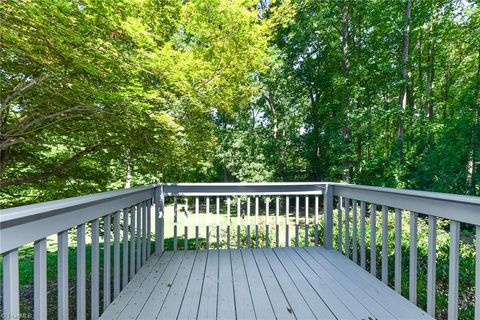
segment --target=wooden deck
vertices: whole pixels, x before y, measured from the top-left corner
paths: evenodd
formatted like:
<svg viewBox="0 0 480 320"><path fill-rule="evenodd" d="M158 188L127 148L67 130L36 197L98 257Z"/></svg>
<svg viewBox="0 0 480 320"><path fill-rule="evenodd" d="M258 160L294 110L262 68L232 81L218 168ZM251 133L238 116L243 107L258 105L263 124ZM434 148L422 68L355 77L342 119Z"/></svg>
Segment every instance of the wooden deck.
<svg viewBox="0 0 480 320"><path fill-rule="evenodd" d="M165 252L161 257L152 257L107 309L101 319L272 319L431 319L431 317L348 259L335 251L312 247L300 248L257 249Z"/></svg>

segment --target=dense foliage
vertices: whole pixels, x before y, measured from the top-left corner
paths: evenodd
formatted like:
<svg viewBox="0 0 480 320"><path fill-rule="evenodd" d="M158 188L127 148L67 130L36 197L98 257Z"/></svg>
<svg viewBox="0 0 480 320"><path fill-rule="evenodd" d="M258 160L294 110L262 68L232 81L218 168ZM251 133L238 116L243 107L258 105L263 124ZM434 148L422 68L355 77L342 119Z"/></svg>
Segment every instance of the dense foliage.
<svg viewBox="0 0 480 320"><path fill-rule="evenodd" d="M2 205L6 206L105 190L111 188L162 181L211 180L210 168L216 142L213 113L233 111L247 104L259 87L251 80L263 67L262 62L268 44L264 26L258 21L254 6L244 1L192 1L185 3L176 0L156 1L116 1L3 1L0 5L1 16L0 117L0 181Z"/></svg>
<svg viewBox="0 0 480 320"><path fill-rule="evenodd" d="M158 181L259 181L328 180L479 195L480 129L480 6L477 0L262 1L235 0L187 1L172 0L98 1L9 0L0 2L0 206L4 207Z"/></svg>
<svg viewBox="0 0 480 320"><path fill-rule="evenodd" d="M478 172L480 145L479 115L480 101L480 11L478 2L447 0L417 1L280 1L266 9L265 18L271 22L268 70L261 76L262 92L243 112L221 121L220 130L221 142L219 160L227 170L226 179L234 177L240 180L329 180L469 194L478 194L480 189Z"/></svg>

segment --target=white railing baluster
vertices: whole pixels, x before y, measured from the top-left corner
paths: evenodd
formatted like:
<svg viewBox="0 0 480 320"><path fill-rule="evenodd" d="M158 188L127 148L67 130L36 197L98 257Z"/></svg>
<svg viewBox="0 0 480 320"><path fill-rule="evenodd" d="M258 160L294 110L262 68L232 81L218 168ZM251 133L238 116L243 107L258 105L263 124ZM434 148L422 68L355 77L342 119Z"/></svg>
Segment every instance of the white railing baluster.
<svg viewBox="0 0 480 320"><path fill-rule="evenodd" d="M299 196L296 196L296 204L295 221L295 247L298 247L299 245Z"/></svg>
<svg viewBox="0 0 480 320"><path fill-rule="evenodd" d="M459 249L460 227L460 222L451 220L450 225L450 241L449 264L449 276L448 299L448 319L451 320L458 319L458 296L459 274Z"/></svg>
<svg viewBox="0 0 480 320"><path fill-rule="evenodd" d="M77 282L76 293L77 293L76 300L76 319L85 319L86 315L86 271L85 232L85 224L80 224L82 225L77 226L77 246L76 250L77 262L76 260L77 265L76 282Z"/></svg>
<svg viewBox="0 0 480 320"><path fill-rule="evenodd" d="M110 245L111 245L110 241L111 219L111 215L109 214L104 217L104 258L103 281L103 310L105 310L109 305L111 301L111 294L110 290L111 279L110 275L111 269L111 254ZM141 268L138 265L138 261L137 260L137 270ZM138 230L138 234L140 234L140 230ZM137 247L137 251L138 250L141 249ZM140 258L137 256L138 260ZM139 241L136 243L140 243Z"/></svg>
<svg viewBox="0 0 480 320"><path fill-rule="evenodd" d="M136 229L137 227L136 234L136 272L140 271L141 266L142 242L142 236L141 231L142 233L142 208L141 204L137 204L136 219Z"/></svg>
<svg viewBox="0 0 480 320"><path fill-rule="evenodd" d="M265 217L266 229L266 246L267 248L270 247L269 238L269 213L270 199L271 198L267 197L265 203Z"/></svg>
<svg viewBox="0 0 480 320"><path fill-rule="evenodd" d="M280 203L280 199L277 195L275 205L275 227L276 247L279 247L280 243L279 233L280 233L279 221Z"/></svg>
<svg viewBox="0 0 480 320"><path fill-rule="evenodd" d="M160 248L160 252L163 253L165 244L164 242L165 232L165 197L164 192L162 187L162 190L160 194L160 220L159 218L160 229L159 234L160 232L160 242L159 246Z"/></svg>
<svg viewBox="0 0 480 320"><path fill-rule="evenodd" d="M44 238L39 240L35 241L34 246L34 319L47 319L47 274L46 251L46 239Z"/></svg>
<svg viewBox="0 0 480 320"><path fill-rule="evenodd" d="M196 250L199 250L199 199L198 197L199 196L195 197L195 244Z"/></svg>
<svg viewBox="0 0 480 320"><path fill-rule="evenodd" d="M136 266L135 261L136 256L135 252L136 244L135 245L136 237L135 233L136 231L136 213L137 207L133 205L130 209L130 262L130 280L133 278L136 272L135 267Z"/></svg>
<svg viewBox="0 0 480 320"><path fill-rule="evenodd" d="M69 296L68 269L68 230L57 233L57 247L58 245L57 266L58 271L57 274L57 292L58 305L57 307L58 311L57 313L58 319L67 319L69 312Z"/></svg>
<svg viewBox="0 0 480 320"><path fill-rule="evenodd" d="M382 281L386 284L388 284L388 207L386 206L382 206L382 256L381 275Z"/></svg>
<svg viewBox="0 0 480 320"><path fill-rule="evenodd" d="M241 247L241 208L241 200L239 196L237 199L237 248L240 249Z"/></svg>
<svg viewBox="0 0 480 320"><path fill-rule="evenodd" d="M113 281L114 285L113 296L113 300L117 297L120 291L120 211L116 211L114 214L114 272Z"/></svg>
<svg viewBox="0 0 480 320"><path fill-rule="evenodd" d="M250 248L250 242L251 238L250 231L250 205L251 207L250 201L250 197L247 197L247 214L246 231L246 247L249 248Z"/></svg>
<svg viewBox="0 0 480 320"><path fill-rule="evenodd" d="M345 215L345 242L344 246L345 250L345 257L350 258L350 208L350 199L348 198L343 198L343 202Z"/></svg>
<svg viewBox="0 0 480 320"><path fill-rule="evenodd" d="M142 267L144 265L146 261L147 241L146 237L147 229L146 225L147 223L147 207L146 202L141 203L142 211L142 238L141 249L142 253L141 262Z"/></svg>
<svg viewBox="0 0 480 320"><path fill-rule="evenodd" d="M255 247L258 248L259 246L259 230L258 226L259 222L259 199L257 195L255 198L255 239L256 239L255 243Z"/></svg>
<svg viewBox="0 0 480 320"><path fill-rule="evenodd" d="M436 302L435 298L436 292L436 217L429 215L428 218L428 244L427 283L427 311L431 316L435 317L435 306Z"/></svg>
<svg viewBox="0 0 480 320"><path fill-rule="evenodd" d="M352 200L352 258L353 262L358 263L358 250L357 229L357 200Z"/></svg>
<svg viewBox="0 0 480 320"><path fill-rule="evenodd" d="M364 201L361 201L360 216L360 264L363 269L366 269L366 242L365 238L366 234L365 229L366 204Z"/></svg>
<svg viewBox="0 0 480 320"><path fill-rule="evenodd" d="M286 212L285 217L286 231L285 235L286 247L289 247L290 245L289 227L289 206L290 208L289 198L290 197L286 196Z"/></svg>
<svg viewBox="0 0 480 320"><path fill-rule="evenodd" d="M206 235L206 250L209 250L209 244L210 246L209 239L209 226L210 204L210 200L208 196L206 199Z"/></svg>
<svg viewBox="0 0 480 320"><path fill-rule="evenodd" d="M13 319L13 317L20 317L19 290L19 281L18 258L18 248L10 251L3 254L3 313L6 315L11 315Z"/></svg>
<svg viewBox="0 0 480 320"><path fill-rule="evenodd" d="M315 196L315 212L314 223L315 225L314 232L315 246L318 246L319 242L318 241L318 226L319 222L318 218L319 210L319 197L317 196Z"/></svg>
<svg viewBox="0 0 480 320"><path fill-rule="evenodd" d="M230 249L230 245L231 237L230 232L231 234L231 198L229 195L227 198L227 249Z"/></svg>
<svg viewBox="0 0 480 320"><path fill-rule="evenodd" d="M164 247L164 231L163 233L164 227L164 211L163 204L164 200L163 187L156 187L154 192L155 200L155 255L159 255L163 253Z"/></svg>
<svg viewBox="0 0 480 320"><path fill-rule="evenodd" d="M480 319L480 225L476 225L476 236L475 240L476 244L476 262L475 281L475 315L476 319Z"/></svg>
<svg viewBox="0 0 480 320"><path fill-rule="evenodd" d="M177 199L177 195L174 195L174 221L173 226L174 230L173 249L175 252L177 249L177 232L178 216Z"/></svg>
<svg viewBox="0 0 480 320"><path fill-rule="evenodd" d="M343 226L342 221L343 217L342 206L343 199L342 197L338 197L337 209L338 215L338 227L337 225L338 233L338 250L341 254L343 251Z"/></svg>
<svg viewBox="0 0 480 320"><path fill-rule="evenodd" d="M91 319L99 319L99 284L100 280L99 271L100 266L99 243L99 219L95 219L97 220L92 221L92 234L91 238L92 243L91 258Z"/></svg>
<svg viewBox="0 0 480 320"><path fill-rule="evenodd" d="M395 208L395 270L394 274L395 290L401 295L401 279L402 275L401 274L402 270L401 266L402 260L402 233L401 235L402 229L402 212L400 208Z"/></svg>
<svg viewBox="0 0 480 320"><path fill-rule="evenodd" d="M160 237L161 238L160 220L161 192L162 194L161 187L155 187L154 190L154 199L153 197L154 205L154 212L155 234L155 255L159 256L162 252L161 243ZM122 284L122 288L124 287Z"/></svg>
<svg viewBox="0 0 480 320"><path fill-rule="evenodd" d="M188 230L189 220L188 201L188 197L186 197L185 200L185 204L184 208L185 214L184 212L185 216L184 222L185 220L184 231L184 250L188 250Z"/></svg>
<svg viewBox="0 0 480 320"><path fill-rule="evenodd" d="M370 273L376 277L377 276L376 267L376 204L372 203L371 203L370 222Z"/></svg>
<svg viewBox="0 0 480 320"><path fill-rule="evenodd" d="M124 208L123 211L123 243L122 247L123 251L122 274L122 290L127 285L128 281L128 243L128 220L129 208ZM158 238L156 238L156 241L158 241Z"/></svg>
<svg viewBox="0 0 480 320"><path fill-rule="evenodd" d="M309 204L309 197L307 196L305 196L305 241L304 246L306 247L308 246L309 238L309 218L308 214Z"/></svg>
<svg viewBox="0 0 480 320"><path fill-rule="evenodd" d="M417 257L417 212L411 212L410 217L410 247L409 270L409 299L412 303L416 305L417 301L417 266L418 262Z"/></svg>
<svg viewBox="0 0 480 320"><path fill-rule="evenodd" d="M217 195L216 200L216 249L218 250L220 247L220 199Z"/></svg>
<svg viewBox="0 0 480 320"><path fill-rule="evenodd" d="M147 202L147 259L150 258L152 250L151 249L151 209L152 203L150 199Z"/></svg>

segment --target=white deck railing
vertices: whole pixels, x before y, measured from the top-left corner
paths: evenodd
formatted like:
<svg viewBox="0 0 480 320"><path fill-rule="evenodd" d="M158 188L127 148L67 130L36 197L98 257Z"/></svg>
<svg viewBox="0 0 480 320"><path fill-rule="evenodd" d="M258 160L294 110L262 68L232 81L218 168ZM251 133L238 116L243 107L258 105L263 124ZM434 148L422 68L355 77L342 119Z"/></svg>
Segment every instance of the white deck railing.
<svg viewBox="0 0 480 320"><path fill-rule="evenodd" d="M266 183L262 184L217 183L213 184L166 184L121 190L2 210L0 214L0 252L3 256L3 315L9 317L20 316L18 249L34 241L34 318L47 318L47 288L46 239L52 235L57 235L58 255L57 277L58 295L58 318L68 318L69 310L68 254L69 230L76 231L76 318L83 319L87 316L86 297L86 228L91 232L91 297L89 313L95 320L127 284L152 254L151 241L155 241L155 254L161 254L164 250L166 230L172 228L173 251L179 249L182 236L184 249L188 248L190 240L194 240L194 249L226 248L314 245L322 245L328 248L335 248L367 270L366 238L365 221L370 218L370 272L383 281L388 282L388 252L387 223L389 210L395 210L395 290L401 292L401 218L408 210L410 215L410 233L409 299L416 304L417 284L417 214L427 215L429 227L428 243L427 312L435 315L436 265L436 218L449 219L451 241L449 258L448 319L458 319L459 253L460 223L473 225L476 231L475 319L480 318L480 243L480 199L476 197L331 183ZM111 227L113 216L113 253L107 245L103 251L103 307L100 306L100 223ZM377 208L381 206L382 232L381 270L377 273L376 230ZM110 232L104 232L103 242L111 244ZM334 246L333 233L339 234ZM200 216L206 220L200 224ZM194 225L194 233L188 229ZM333 222L337 213L336 227ZM244 229L245 239L240 236ZM113 256L113 267L109 262Z"/></svg>

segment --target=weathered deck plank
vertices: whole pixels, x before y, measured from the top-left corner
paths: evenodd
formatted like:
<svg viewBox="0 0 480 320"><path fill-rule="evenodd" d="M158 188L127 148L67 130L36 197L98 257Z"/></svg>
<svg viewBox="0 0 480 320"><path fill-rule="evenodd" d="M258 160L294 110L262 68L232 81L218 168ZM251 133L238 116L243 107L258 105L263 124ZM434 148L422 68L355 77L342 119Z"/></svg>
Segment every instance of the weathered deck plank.
<svg viewBox="0 0 480 320"><path fill-rule="evenodd" d="M247 277L251 295L255 311L255 314L258 319L275 319L275 315L272 306L261 277L254 259L252 253L252 249L245 249L241 250L245 269Z"/></svg>
<svg viewBox="0 0 480 320"><path fill-rule="evenodd" d="M255 313L246 274L240 250L231 250L232 271L233 273L234 293L236 310L236 314L238 318L243 319L255 319Z"/></svg>
<svg viewBox="0 0 480 320"><path fill-rule="evenodd" d="M304 249L300 250L296 250L296 252L309 266L317 275L319 278L323 279L325 284L331 289L354 314L362 319L374 318L379 319L390 319L395 317L386 311L382 306L365 294L358 294L363 290L347 278L338 270L329 264L323 264L317 261Z"/></svg>
<svg viewBox="0 0 480 320"><path fill-rule="evenodd" d="M168 252L160 257L154 257L150 259L133 279L127 285L120 293L117 297L109 306L102 315L102 319L116 319L125 308L132 299L137 296L136 293L141 286L144 281L149 277L153 269L158 263L167 264L173 254L172 252Z"/></svg>
<svg viewBox="0 0 480 320"><path fill-rule="evenodd" d="M312 269L301 259L297 258L300 256L295 252L303 250L300 248L291 248L286 250L276 250L277 256L283 260L289 259L303 276L307 283L305 284L314 290L322 300L334 314L338 319L363 319L368 317L362 317L366 314L359 313L355 310L350 310L342 301L342 297L336 295L336 292L329 287L326 281L314 273ZM311 289L307 290L311 293Z"/></svg>
<svg viewBox="0 0 480 320"><path fill-rule="evenodd" d="M304 299L318 320L319 319L336 319L336 317L332 311L310 285L299 270L295 266L286 254L284 250L275 249L275 252L280 262L284 267L290 277Z"/></svg>
<svg viewBox="0 0 480 320"><path fill-rule="evenodd" d="M157 283L156 284L153 290L147 298L145 303L142 308L135 308L135 310L140 311L137 318L140 319L155 319L165 299L166 298L185 255L184 251L175 252L173 257ZM126 319L121 314L120 319Z"/></svg>
<svg viewBox="0 0 480 320"><path fill-rule="evenodd" d="M280 262L271 249L262 250L269 265L285 295L290 304L291 308L288 312L294 312L297 319L311 319L316 318L306 303L301 294L296 287L293 281L283 267Z"/></svg>
<svg viewBox="0 0 480 320"><path fill-rule="evenodd" d="M181 306L192 271L196 256L196 251L187 251L187 252L181 266L180 267L177 272L177 275L172 283L168 294L157 316L158 319L172 319L176 318L179 310Z"/></svg>
<svg viewBox="0 0 480 320"><path fill-rule="evenodd" d="M334 266L342 270L344 275L360 284L361 283L363 288L367 291L369 295L376 298L378 302L382 304L399 319L431 319L431 317L425 312L416 307L416 306L403 297L399 295L393 290L384 284L375 277L366 271L350 263L345 263L345 260L335 251L322 248L315 248L313 250L318 252L325 258L331 261Z"/></svg>
<svg viewBox="0 0 480 320"><path fill-rule="evenodd" d="M354 263L335 251L322 248L294 248L192 251L165 252L161 257L152 257L111 304L101 318L107 319L299 319L432 319L427 313L422 311Z"/></svg>
<svg viewBox="0 0 480 320"><path fill-rule="evenodd" d="M277 319L293 319L295 318L293 310L283 292L264 255L261 251L257 250L252 250L252 252L265 287L273 307Z"/></svg>
<svg viewBox="0 0 480 320"><path fill-rule="evenodd" d="M223 319L234 318L235 313L235 306L234 293L233 280L231 260L230 251L226 250L220 250L219 253L218 293L217 312L217 319Z"/></svg>
<svg viewBox="0 0 480 320"><path fill-rule="evenodd" d="M197 314L198 319L215 319L217 314L217 305L218 273L218 250L209 250L208 252L206 268L200 300L198 315Z"/></svg>
<svg viewBox="0 0 480 320"><path fill-rule="evenodd" d="M198 251L187 288L179 311L178 318L181 319L196 319L198 311L200 298L202 290L202 286L204 277L207 258L207 251Z"/></svg>

